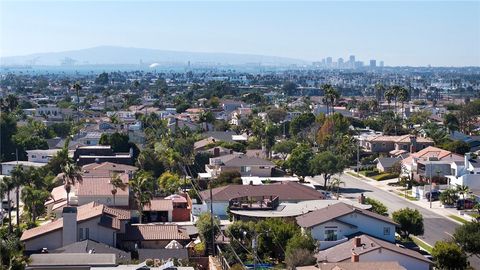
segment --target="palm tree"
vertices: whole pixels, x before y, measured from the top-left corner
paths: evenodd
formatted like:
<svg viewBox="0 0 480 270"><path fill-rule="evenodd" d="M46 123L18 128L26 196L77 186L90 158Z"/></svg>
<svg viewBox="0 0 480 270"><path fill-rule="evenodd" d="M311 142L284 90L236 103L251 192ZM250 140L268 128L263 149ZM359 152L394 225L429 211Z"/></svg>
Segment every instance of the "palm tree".
<svg viewBox="0 0 480 270"><path fill-rule="evenodd" d="M116 204L116 196L118 189L121 189L123 191L125 190L127 186L119 176L117 173L114 173L111 178L110 183L111 183L113 187L111 191L111 192L113 196L113 206L117 205Z"/></svg>
<svg viewBox="0 0 480 270"><path fill-rule="evenodd" d="M79 107L80 102L79 97L79 92L82 88L81 84L79 83L81 82L77 82L71 87L76 91L77 105L77 121L78 123L80 118Z"/></svg>
<svg viewBox="0 0 480 270"><path fill-rule="evenodd" d="M330 111L329 108L331 108L331 112L334 113L334 105L336 101L340 98L340 94L339 93L334 87L329 84L325 84L321 87L324 91L324 98L323 100L324 102L327 106L327 112L326 114L328 115Z"/></svg>
<svg viewBox="0 0 480 270"><path fill-rule="evenodd" d="M143 171L136 173L134 177L129 181L129 185L132 191L139 214L139 222L142 223L143 209L145 205L149 205L153 195L152 191L154 186L154 181L152 176L150 173Z"/></svg>
<svg viewBox="0 0 480 270"><path fill-rule="evenodd" d="M108 98L111 94L111 92L107 89L105 89L102 93L102 94L104 98L104 108L105 112L107 110L107 106Z"/></svg>
<svg viewBox="0 0 480 270"><path fill-rule="evenodd" d="M44 212L45 208L44 204L47 199L51 196L49 192L43 189L38 189L34 187L27 185L22 190L22 200L24 203L24 207L25 211L29 213L31 218L31 223L34 224L38 215L40 215Z"/></svg>
<svg viewBox="0 0 480 270"><path fill-rule="evenodd" d="M448 130L450 134L453 134L454 132L459 130L459 128L460 124L458 119L455 114L451 113L447 113L449 114L445 114L444 117L443 121L444 125Z"/></svg>
<svg viewBox="0 0 480 270"><path fill-rule="evenodd" d="M458 185L456 186L456 190L461 196L462 194L462 198L465 199L465 195L469 193L470 190L468 186L464 185Z"/></svg>
<svg viewBox="0 0 480 270"><path fill-rule="evenodd" d="M20 187L25 184L26 184L27 180L27 176L24 170L23 171L23 166L19 165L21 166L16 166L11 172L13 183L15 188L16 198L16 217L17 227L20 228L20 213L19 209L20 199Z"/></svg>
<svg viewBox="0 0 480 270"><path fill-rule="evenodd" d="M333 177L335 178L331 178L329 183L330 185L330 190L335 191L336 197L338 201L339 198L339 190L341 185L345 186L345 182L340 179L341 178Z"/></svg>
<svg viewBox="0 0 480 270"><path fill-rule="evenodd" d="M81 183L83 179L82 176L80 167L76 165L74 161L70 159L66 162L66 163L62 168L62 177L64 185L65 190L67 194L67 206L69 206L69 194L71 190L71 187L75 185L77 183Z"/></svg>
<svg viewBox="0 0 480 270"><path fill-rule="evenodd" d="M406 89L402 87L400 87L397 94L398 94L398 98L401 103L402 107L402 120L404 117L404 103L408 101L410 97L409 91Z"/></svg>
<svg viewBox="0 0 480 270"><path fill-rule="evenodd" d="M390 105L394 97L394 92L390 89L384 92L384 96L390 108Z"/></svg>
<svg viewBox="0 0 480 270"><path fill-rule="evenodd" d="M208 133L209 129L209 127L207 126L215 121L215 118L211 111L205 111L207 112L203 112L200 114L199 121L201 123L205 123L205 129Z"/></svg>
<svg viewBox="0 0 480 270"><path fill-rule="evenodd" d="M376 100L379 104L381 100L384 95L385 87L380 83L376 83L374 89L375 87L375 94Z"/></svg>
<svg viewBox="0 0 480 270"><path fill-rule="evenodd" d="M12 232L12 227L11 208L11 200L10 193L15 187L13 180L11 177L4 177L0 183L0 189L1 189L0 193L3 195L5 192L6 194L8 205L9 227L9 232ZM2 200L3 202L3 197Z"/></svg>

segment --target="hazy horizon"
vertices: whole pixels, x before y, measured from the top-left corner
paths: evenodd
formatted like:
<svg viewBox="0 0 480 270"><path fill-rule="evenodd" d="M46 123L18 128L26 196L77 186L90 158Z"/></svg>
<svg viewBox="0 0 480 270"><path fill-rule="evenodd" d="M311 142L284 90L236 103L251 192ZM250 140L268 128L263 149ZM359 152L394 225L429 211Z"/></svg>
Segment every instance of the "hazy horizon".
<svg viewBox="0 0 480 270"><path fill-rule="evenodd" d="M185 52L228 53L283 57L313 62L327 57L348 59L350 54L367 63L371 58L391 66L480 66L480 2L435 2L431 1L409 2L331 2L321 1L299 2L205 2L201 1L187 2L150 1L146 2L108 1L81 2L75 1L39 1L33 2L1 1L0 6L0 56L4 57L85 49L101 46L111 46L141 48Z"/></svg>

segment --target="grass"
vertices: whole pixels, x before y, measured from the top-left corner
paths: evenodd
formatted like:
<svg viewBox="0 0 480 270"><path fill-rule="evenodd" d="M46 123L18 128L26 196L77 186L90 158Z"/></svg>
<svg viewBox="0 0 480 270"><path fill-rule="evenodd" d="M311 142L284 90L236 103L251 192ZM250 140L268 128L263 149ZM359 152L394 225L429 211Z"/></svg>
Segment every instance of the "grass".
<svg viewBox="0 0 480 270"><path fill-rule="evenodd" d="M410 236L410 239L418 246L424 250L431 254L433 247L429 245L420 239L414 236Z"/></svg>
<svg viewBox="0 0 480 270"><path fill-rule="evenodd" d="M380 174L373 176L371 176L371 178L378 181L391 179L396 178L398 178L398 174L386 173L380 173Z"/></svg>
<svg viewBox="0 0 480 270"><path fill-rule="evenodd" d="M346 173L352 176L360 178L362 176L354 172L349 172L347 171Z"/></svg>
<svg viewBox="0 0 480 270"><path fill-rule="evenodd" d="M417 201L417 198L410 196L407 192L406 198L411 201ZM405 198L405 193L397 192L395 192L397 195Z"/></svg>
<svg viewBox="0 0 480 270"><path fill-rule="evenodd" d="M462 218L455 215L449 215L447 216L455 220L464 224L468 223L468 221Z"/></svg>

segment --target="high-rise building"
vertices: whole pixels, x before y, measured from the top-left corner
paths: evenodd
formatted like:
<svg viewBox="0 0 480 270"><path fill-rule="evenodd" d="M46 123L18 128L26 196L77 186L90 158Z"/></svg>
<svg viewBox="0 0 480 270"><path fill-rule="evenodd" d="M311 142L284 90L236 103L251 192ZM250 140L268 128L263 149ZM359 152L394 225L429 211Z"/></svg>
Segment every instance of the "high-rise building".
<svg viewBox="0 0 480 270"><path fill-rule="evenodd" d="M329 68L333 67L332 66L332 57L327 57L326 60L326 66Z"/></svg>
<svg viewBox="0 0 480 270"><path fill-rule="evenodd" d="M379 67L384 67L384 61L380 61L379 63Z"/></svg>
<svg viewBox="0 0 480 270"><path fill-rule="evenodd" d="M344 59L342 58L338 58L337 63L337 67L340 68L344 68Z"/></svg>
<svg viewBox="0 0 480 270"><path fill-rule="evenodd" d="M376 66L376 60L372 59L371 61L370 59L370 68L375 68Z"/></svg>
<svg viewBox="0 0 480 270"><path fill-rule="evenodd" d="M355 68L355 64L356 62L355 57L354 55L350 55L349 58L349 64L350 68Z"/></svg>

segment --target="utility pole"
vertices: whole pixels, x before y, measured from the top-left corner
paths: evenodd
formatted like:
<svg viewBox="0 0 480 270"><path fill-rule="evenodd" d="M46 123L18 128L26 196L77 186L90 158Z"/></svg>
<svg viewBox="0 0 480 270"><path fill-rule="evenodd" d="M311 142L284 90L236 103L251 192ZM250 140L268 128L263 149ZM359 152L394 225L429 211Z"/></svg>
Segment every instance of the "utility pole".
<svg viewBox="0 0 480 270"><path fill-rule="evenodd" d="M17 228L20 228L19 207L20 207L19 205L20 201L19 196L20 196L19 191L19 186L17 186L16 189L16 201L17 213L16 218ZM18 171L18 161L19 163L18 156L18 148L16 148L16 153L15 151L16 157L16 168ZM17 180L18 182L18 179Z"/></svg>
<svg viewBox="0 0 480 270"><path fill-rule="evenodd" d="M256 270L257 264L257 243L259 234L256 234L252 240L252 247L254 255L253 262L254 262L253 266L253 270Z"/></svg>
<svg viewBox="0 0 480 270"><path fill-rule="evenodd" d="M432 163L430 160L430 188L429 201L429 205L431 209L432 207Z"/></svg>

